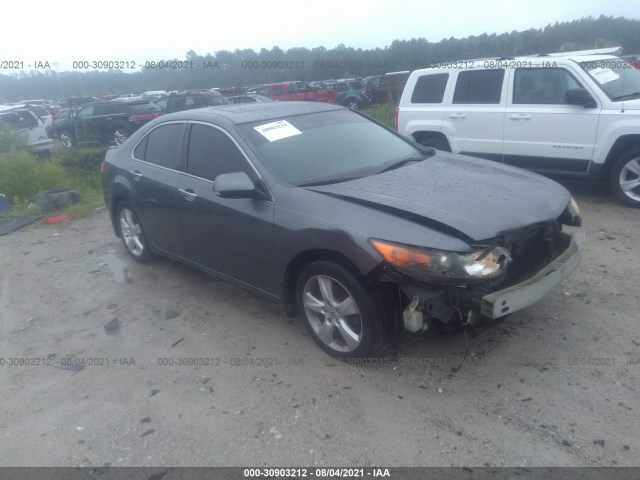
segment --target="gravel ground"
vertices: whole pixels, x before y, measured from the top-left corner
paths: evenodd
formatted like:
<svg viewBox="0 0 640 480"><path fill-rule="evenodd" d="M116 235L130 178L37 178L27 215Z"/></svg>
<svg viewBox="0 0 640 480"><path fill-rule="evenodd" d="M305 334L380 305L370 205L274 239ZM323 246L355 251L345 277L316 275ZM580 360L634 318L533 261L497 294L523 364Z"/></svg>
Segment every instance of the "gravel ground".
<svg viewBox="0 0 640 480"><path fill-rule="evenodd" d="M61 226L31 226L0 238L0 466L316 466L640 466L640 288L640 211L617 205L602 188L592 185L569 184L581 207L587 239L584 260L578 271L542 302L510 317L504 324L471 332L467 349L464 335L431 334L420 339L402 338L380 358L365 365L336 362L316 347L300 320L287 320L279 306L167 259L140 266L128 258L104 211ZM9 365L22 358L30 365Z"/></svg>

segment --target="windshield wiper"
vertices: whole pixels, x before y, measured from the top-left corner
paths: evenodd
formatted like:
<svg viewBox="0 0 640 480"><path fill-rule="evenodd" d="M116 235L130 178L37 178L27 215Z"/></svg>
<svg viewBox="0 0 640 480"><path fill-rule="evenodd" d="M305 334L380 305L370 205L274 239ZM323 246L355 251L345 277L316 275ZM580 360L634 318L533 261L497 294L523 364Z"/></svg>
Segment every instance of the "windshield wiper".
<svg viewBox="0 0 640 480"><path fill-rule="evenodd" d="M323 180L315 181L297 185L299 187L304 187L319 186L332 184L344 182L358 179L363 177L361 176L354 176L350 177L340 177L327 179Z"/></svg>
<svg viewBox="0 0 640 480"><path fill-rule="evenodd" d="M613 101L618 101L634 97L640 97L640 91L637 91L635 92L623 95L618 96L613 98Z"/></svg>
<svg viewBox="0 0 640 480"><path fill-rule="evenodd" d="M378 174L382 173L399 168L410 163L419 162L425 159L424 157L411 156L411 157L400 160L397 161L377 172Z"/></svg>

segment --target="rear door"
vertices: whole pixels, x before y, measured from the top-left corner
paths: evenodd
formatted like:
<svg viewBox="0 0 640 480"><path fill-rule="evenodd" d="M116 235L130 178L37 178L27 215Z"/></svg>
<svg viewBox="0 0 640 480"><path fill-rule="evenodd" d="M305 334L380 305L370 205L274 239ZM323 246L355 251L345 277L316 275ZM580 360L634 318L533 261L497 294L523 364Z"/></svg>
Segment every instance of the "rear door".
<svg viewBox="0 0 640 480"><path fill-rule="evenodd" d="M476 156L493 160L502 161L503 126L507 87L504 69L496 68L494 69L484 69L462 70L454 72L455 88L447 90L448 99L443 116L442 131L450 141L452 151Z"/></svg>
<svg viewBox="0 0 640 480"><path fill-rule="evenodd" d="M133 158L130 162L127 173L136 201L136 206L150 241L159 249L171 253L178 251L183 235L179 223L183 199L177 190L178 172L182 170L183 146L186 122L166 122L151 130L136 146L133 151Z"/></svg>
<svg viewBox="0 0 640 480"><path fill-rule="evenodd" d="M586 173L594 150L600 107L590 108L566 103L566 93L568 89L585 88L567 68L541 67L513 69L504 121L504 162L521 167L539 171L581 173Z"/></svg>
<svg viewBox="0 0 640 480"><path fill-rule="evenodd" d="M272 201L247 198L220 198L213 192L213 182L217 176L225 173L244 172L257 182L259 177L236 141L222 129L207 123L192 122L190 128L187 156L187 172L180 175L178 188L183 197L180 203L180 219L183 238L180 255L224 275L269 292L274 292L274 259L273 226L274 206Z"/></svg>

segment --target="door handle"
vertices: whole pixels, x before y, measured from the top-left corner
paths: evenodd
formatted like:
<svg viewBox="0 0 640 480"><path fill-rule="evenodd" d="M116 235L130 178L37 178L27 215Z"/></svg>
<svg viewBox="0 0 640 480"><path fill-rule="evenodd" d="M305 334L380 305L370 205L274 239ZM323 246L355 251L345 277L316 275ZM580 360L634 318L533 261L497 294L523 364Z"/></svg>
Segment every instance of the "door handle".
<svg viewBox="0 0 640 480"><path fill-rule="evenodd" d="M462 113L453 113L455 114L450 114L449 117L452 118L456 119L459 118L463 119L466 118L467 115Z"/></svg>
<svg viewBox="0 0 640 480"><path fill-rule="evenodd" d="M135 171L129 171L129 172L133 178L133 180L138 181L142 178L142 174L137 170L133 170Z"/></svg>
<svg viewBox="0 0 640 480"><path fill-rule="evenodd" d="M514 114L510 116L511 119L516 120L527 120L531 119L531 115L527 114Z"/></svg>
<svg viewBox="0 0 640 480"><path fill-rule="evenodd" d="M178 189L178 190L183 196L187 201L191 201L195 200L198 196L191 188L187 188L185 189Z"/></svg>

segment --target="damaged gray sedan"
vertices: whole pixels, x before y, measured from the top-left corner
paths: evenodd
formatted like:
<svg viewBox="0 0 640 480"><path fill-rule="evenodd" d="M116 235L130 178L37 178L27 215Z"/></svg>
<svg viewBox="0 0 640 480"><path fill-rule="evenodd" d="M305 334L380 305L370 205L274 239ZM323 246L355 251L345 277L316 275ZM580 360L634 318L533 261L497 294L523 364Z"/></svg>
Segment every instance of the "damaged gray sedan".
<svg viewBox="0 0 640 480"><path fill-rule="evenodd" d="M451 328L497 321L542 299L577 268L582 255L584 236L578 229L563 233L563 225L580 226L578 207L564 187L542 176L483 160L433 150L416 144L359 113L333 105L309 102L273 102L192 110L159 117L134 133L122 146L109 150L102 167L104 192L115 232L132 258L143 263L158 255L181 261L282 303L287 315L301 315L317 344L334 357L362 357L379 351L398 331L427 332L433 327Z"/></svg>

